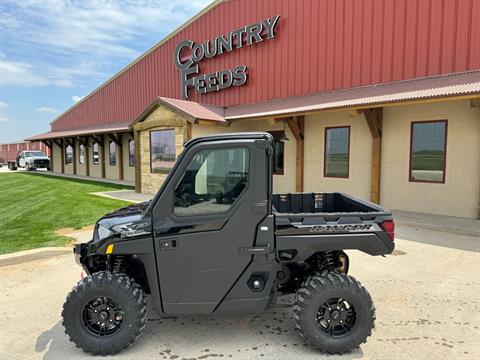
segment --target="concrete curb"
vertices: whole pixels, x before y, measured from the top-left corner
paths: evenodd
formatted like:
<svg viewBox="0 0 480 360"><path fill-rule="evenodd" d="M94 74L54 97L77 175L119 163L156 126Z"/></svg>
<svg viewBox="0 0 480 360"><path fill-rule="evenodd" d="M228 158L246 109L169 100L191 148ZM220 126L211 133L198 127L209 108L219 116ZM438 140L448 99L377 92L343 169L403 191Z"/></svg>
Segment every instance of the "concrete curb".
<svg viewBox="0 0 480 360"><path fill-rule="evenodd" d="M8 254L0 255L0 267L8 266L22 263L26 262L39 260L66 254L73 254L72 247L48 247L46 248L41 248L23 251Z"/></svg>

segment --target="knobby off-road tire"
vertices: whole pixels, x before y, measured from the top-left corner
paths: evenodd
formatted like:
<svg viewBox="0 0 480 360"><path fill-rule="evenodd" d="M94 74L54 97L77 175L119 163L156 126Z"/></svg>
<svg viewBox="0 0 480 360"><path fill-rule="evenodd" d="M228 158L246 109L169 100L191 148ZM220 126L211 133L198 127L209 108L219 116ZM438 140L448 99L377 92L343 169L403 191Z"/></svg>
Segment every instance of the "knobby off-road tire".
<svg viewBox="0 0 480 360"><path fill-rule="evenodd" d="M367 290L353 277L343 274L325 271L308 277L298 291L294 308L294 316L297 328L304 339L311 345L322 352L333 354L341 354L349 352L359 347L371 335L375 319L375 307ZM335 322L336 326L330 327Z"/></svg>
<svg viewBox="0 0 480 360"><path fill-rule="evenodd" d="M76 346L91 354L98 355L115 354L129 346L141 335L146 324L146 303L144 291L133 279L124 274L118 274L105 271L96 273L85 278L76 285L69 294L63 307L62 315L65 332ZM95 318L92 326L92 316L98 316L102 310L107 326L114 327L108 323L115 324L116 328L101 331L100 324L99 318ZM109 312L111 316L114 310L113 316L107 317Z"/></svg>

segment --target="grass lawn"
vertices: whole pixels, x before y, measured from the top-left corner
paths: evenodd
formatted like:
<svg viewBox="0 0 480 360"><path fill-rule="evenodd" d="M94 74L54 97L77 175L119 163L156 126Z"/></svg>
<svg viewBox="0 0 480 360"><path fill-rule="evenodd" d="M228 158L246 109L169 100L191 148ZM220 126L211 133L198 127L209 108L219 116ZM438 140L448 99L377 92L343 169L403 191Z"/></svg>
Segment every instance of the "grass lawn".
<svg viewBox="0 0 480 360"><path fill-rule="evenodd" d="M124 189L129 187L118 185L62 178L39 174L18 172L20 173L0 173L0 254L48 246L62 246L72 240L68 238L56 235L55 230L68 227L76 229L86 225L93 224L103 215L115 209L128 205L129 203L117 200L91 195L92 192L108 191Z"/></svg>

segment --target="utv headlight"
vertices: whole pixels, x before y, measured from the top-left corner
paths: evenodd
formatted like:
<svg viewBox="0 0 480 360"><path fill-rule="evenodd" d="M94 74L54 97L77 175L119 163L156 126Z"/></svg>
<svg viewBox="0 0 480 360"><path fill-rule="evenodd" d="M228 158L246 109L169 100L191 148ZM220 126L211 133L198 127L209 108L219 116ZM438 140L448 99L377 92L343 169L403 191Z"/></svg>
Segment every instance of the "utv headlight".
<svg viewBox="0 0 480 360"><path fill-rule="evenodd" d="M98 240L102 240L113 234L113 232L105 227L101 225L98 225L97 230L97 236Z"/></svg>

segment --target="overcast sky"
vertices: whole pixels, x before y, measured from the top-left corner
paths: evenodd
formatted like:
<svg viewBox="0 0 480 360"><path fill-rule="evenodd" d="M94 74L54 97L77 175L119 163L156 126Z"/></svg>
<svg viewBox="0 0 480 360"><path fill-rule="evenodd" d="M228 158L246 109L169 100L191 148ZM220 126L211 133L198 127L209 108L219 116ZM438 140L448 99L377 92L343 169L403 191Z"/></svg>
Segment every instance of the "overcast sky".
<svg viewBox="0 0 480 360"><path fill-rule="evenodd" d="M50 130L49 122L102 83L209 4L212 0L114 0L108 1L78 0L0 0L0 143L19 140Z"/></svg>

